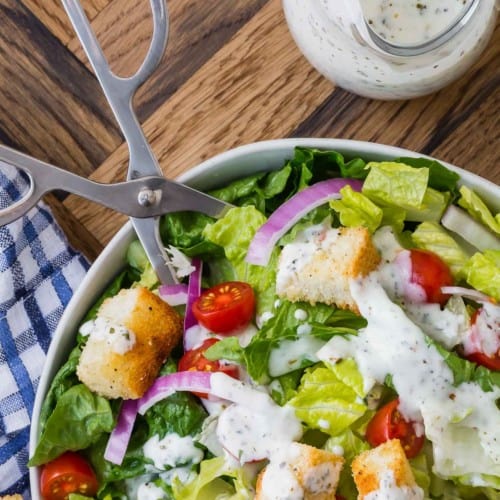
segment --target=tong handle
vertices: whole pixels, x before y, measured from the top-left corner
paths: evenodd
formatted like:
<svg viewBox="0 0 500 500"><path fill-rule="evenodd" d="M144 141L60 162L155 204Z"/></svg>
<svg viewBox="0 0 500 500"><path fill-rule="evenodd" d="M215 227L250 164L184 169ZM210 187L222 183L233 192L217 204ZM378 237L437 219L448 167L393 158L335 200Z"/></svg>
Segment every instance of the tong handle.
<svg viewBox="0 0 500 500"><path fill-rule="evenodd" d="M63 5L99 81L128 145L130 157L130 166L140 166L140 172L129 168L128 180L147 175L162 175L162 172L144 134L133 109L132 99L136 91L153 72L162 58L168 38L168 18L165 0L150 0L153 19L153 34L149 49L142 64L135 74L129 77L119 77L111 70L103 52L81 5L78 0L62 0Z"/></svg>

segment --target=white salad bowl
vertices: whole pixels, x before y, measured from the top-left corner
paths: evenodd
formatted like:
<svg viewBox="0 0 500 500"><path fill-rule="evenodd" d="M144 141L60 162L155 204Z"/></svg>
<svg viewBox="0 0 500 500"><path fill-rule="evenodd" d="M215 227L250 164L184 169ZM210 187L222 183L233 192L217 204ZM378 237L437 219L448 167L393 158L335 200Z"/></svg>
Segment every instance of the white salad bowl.
<svg viewBox="0 0 500 500"><path fill-rule="evenodd" d="M276 169L282 166L285 160L291 158L295 147L300 146L322 149L336 150L348 158L357 157L375 161L388 160L402 156L413 157L421 157L425 155L403 149L374 143L337 139L291 138L259 142L239 147L218 155L204 162L182 175L178 180L198 189L205 190L221 186L235 179L260 171ZM135 237L132 226L129 222L114 237L91 267L82 283L71 300L60 321L48 352L44 369L39 383L33 410L30 440L30 457L33 453L38 442L40 410L53 378L60 367L66 360L75 342L78 326L88 310L95 302L109 283L126 264L126 254L128 246ZM500 186L467 171L449 164L440 162L461 175L461 182L474 189L490 206L493 210L500 211ZM41 499L39 484L40 468L36 467L30 469L31 492L33 500Z"/></svg>

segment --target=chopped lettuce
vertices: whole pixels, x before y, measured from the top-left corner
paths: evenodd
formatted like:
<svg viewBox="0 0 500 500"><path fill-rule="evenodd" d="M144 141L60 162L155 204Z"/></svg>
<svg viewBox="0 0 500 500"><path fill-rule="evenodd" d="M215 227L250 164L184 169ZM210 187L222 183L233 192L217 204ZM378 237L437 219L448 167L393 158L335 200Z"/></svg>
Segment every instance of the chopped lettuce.
<svg viewBox="0 0 500 500"><path fill-rule="evenodd" d="M426 168L414 168L401 163L391 162L370 162L367 166L369 173L363 184L362 193L381 206L396 206L406 210L411 209L418 209L422 206L427 188L429 176L429 170Z"/></svg>
<svg viewBox="0 0 500 500"><path fill-rule="evenodd" d="M487 250L483 253L476 253L466 262L462 272L467 283L478 290L500 301L500 250Z"/></svg>
<svg viewBox="0 0 500 500"><path fill-rule="evenodd" d="M106 399L93 393L83 384L73 386L60 396L53 411L46 422L44 430L40 438L34 454L29 462L29 466L36 466L48 462L68 450L81 450L86 448L97 441L103 433L110 433L115 424L110 404Z"/></svg>
<svg viewBox="0 0 500 500"><path fill-rule="evenodd" d="M458 278L462 276L463 269L469 258L468 254L465 251L457 242L443 227L436 223L432 222L421 222L411 236L413 242L417 247L434 252L449 266L454 277Z"/></svg>
<svg viewBox="0 0 500 500"><path fill-rule="evenodd" d="M406 212L406 220L410 221L419 222L428 221L439 222L449 203L450 197L449 193L435 190L431 188L427 188L425 191L423 200L421 205L418 209L408 208Z"/></svg>
<svg viewBox="0 0 500 500"><path fill-rule="evenodd" d="M267 219L264 215L252 206L236 207L230 210L224 217L205 227L203 234L208 240L223 248L227 259L234 269L238 280L249 283L255 290L257 298L257 313L262 312L265 308L269 308L274 301L276 274L277 250L274 250L269 263L266 267L249 264L245 260L248 247L256 232Z"/></svg>
<svg viewBox="0 0 500 500"><path fill-rule="evenodd" d="M224 457L216 457L201 462L199 473L195 479L187 485L183 484L178 480L174 479L172 487L176 500L203 500L207 499L230 500L246 500L252 497L255 492L245 474L245 470L229 466Z"/></svg>
<svg viewBox="0 0 500 500"><path fill-rule="evenodd" d="M308 427L319 430L326 434L333 436L345 431L366 413L367 407L360 399L355 390L338 378L332 370L322 365L317 365L306 370L296 395L288 403L295 408L296 414Z"/></svg>
<svg viewBox="0 0 500 500"><path fill-rule="evenodd" d="M340 222L347 227L365 226L372 234L380 225L383 218L383 210L361 193L355 191L349 186L345 186L340 191L342 198L338 200L331 200L329 203L330 207L339 213Z"/></svg>
<svg viewBox="0 0 500 500"><path fill-rule="evenodd" d="M500 236L500 212L494 216L492 213L480 197L472 190L466 186L462 186L459 191L461 195L457 203L466 210L470 215L483 224L496 234Z"/></svg>
<svg viewBox="0 0 500 500"><path fill-rule="evenodd" d="M426 168L429 172L428 186L439 191L447 191L455 194L460 176L437 161L432 159L426 158L401 157L395 160L396 163L402 163L415 168Z"/></svg>

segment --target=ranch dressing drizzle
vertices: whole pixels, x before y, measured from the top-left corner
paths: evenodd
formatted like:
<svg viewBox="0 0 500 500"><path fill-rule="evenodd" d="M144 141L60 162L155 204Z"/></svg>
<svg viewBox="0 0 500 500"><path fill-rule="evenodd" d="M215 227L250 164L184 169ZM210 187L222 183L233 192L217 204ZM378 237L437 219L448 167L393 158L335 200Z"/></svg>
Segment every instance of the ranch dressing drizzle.
<svg viewBox="0 0 500 500"><path fill-rule="evenodd" d="M288 446L302 436L302 427L295 415L294 409L287 406L280 407L270 398L268 394L248 386L222 373L217 372L212 375L211 380L212 393L222 398L235 402L219 414L216 432L218 438L225 451L233 458L241 463L270 458L281 449Z"/></svg>
<svg viewBox="0 0 500 500"><path fill-rule="evenodd" d="M461 475L471 473L500 473L500 414L495 403L500 391L485 393L476 384L464 383L457 387L453 386L453 374L435 348L426 344L423 331L407 317L402 309L390 300L374 272L365 278L351 281L351 293L368 325L359 331L358 336L349 338L335 337L317 353L319 359L333 363L342 358L350 357L354 358L368 388L376 382L382 383L389 374L400 399L400 410L407 420L423 421L427 437L433 441L437 472L449 475ZM455 457L460 453L457 442L466 437L467 447L477 446L476 454L483 457L482 461L465 459L460 467Z"/></svg>
<svg viewBox="0 0 500 500"><path fill-rule="evenodd" d="M364 500L422 500L424 497L424 493L422 489L417 486L412 487L404 486L398 487L395 480L393 471L387 470L382 473L379 477L379 488L371 492L364 496Z"/></svg>
<svg viewBox="0 0 500 500"><path fill-rule="evenodd" d="M419 2L406 0L360 0L365 18L372 30L392 44L399 45L414 45L423 43L438 36L449 28L457 21L472 2L472 0L423 0Z"/></svg>

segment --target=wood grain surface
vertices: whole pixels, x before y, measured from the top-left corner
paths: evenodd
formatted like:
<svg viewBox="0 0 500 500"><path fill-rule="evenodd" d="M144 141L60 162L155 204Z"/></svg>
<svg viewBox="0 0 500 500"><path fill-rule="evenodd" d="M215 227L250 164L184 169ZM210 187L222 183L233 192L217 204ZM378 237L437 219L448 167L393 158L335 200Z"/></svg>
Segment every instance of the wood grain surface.
<svg viewBox="0 0 500 500"><path fill-rule="evenodd" d="M138 115L166 176L173 178L205 159L232 147L260 140L284 137L333 137L372 141L404 147L454 163L500 184L499 124L500 80L500 29L498 25L487 48L475 65L460 79L440 92L410 101L377 101L360 97L338 88L315 71L297 49L288 31L280 0L169 0L170 36L166 53L158 69L139 91L134 102ZM0 142L84 176L103 182L123 180L128 159L127 148L59 0L0 0ZM84 7L113 70L121 75L130 75L137 69L149 46L152 25L148 0L82 0ZM58 192L47 198L72 244L93 260L125 221L124 217L84 200Z"/></svg>

